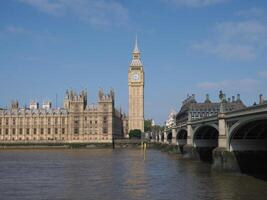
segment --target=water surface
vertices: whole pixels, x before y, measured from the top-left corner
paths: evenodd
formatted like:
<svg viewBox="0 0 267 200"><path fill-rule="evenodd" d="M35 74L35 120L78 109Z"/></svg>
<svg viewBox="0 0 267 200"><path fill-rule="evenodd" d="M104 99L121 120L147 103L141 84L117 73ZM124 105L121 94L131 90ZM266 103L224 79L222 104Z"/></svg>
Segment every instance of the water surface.
<svg viewBox="0 0 267 200"><path fill-rule="evenodd" d="M103 149L102 150L82 149L73 150L0 150L0 200L19 199L88 199L105 200L110 199L114 200L123 199L149 199L158 200L169 199L190 200L237 199L248 200L267 199L267 182L249 176L237 174L230 174L212 173L209 164L197 161L183 159L176 155L171 155L155 150L148 150L146 154L146 161L140 150L136 149L123 149L119 150Z"/></svg>

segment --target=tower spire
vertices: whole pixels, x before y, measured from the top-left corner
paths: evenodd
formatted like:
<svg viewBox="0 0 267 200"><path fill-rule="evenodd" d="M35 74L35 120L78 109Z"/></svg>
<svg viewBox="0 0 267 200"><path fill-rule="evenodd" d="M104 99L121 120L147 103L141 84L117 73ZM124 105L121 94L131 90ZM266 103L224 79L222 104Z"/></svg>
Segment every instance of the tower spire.
<svg viewBox="0 0 267 200"><path fill-rule="evenodd" d="M139 53L140 55L140 52L138 48L138 39L136 34L135 45L133 52L134 53Z"/></svg>
<svg viewBox="0 0 267 200"><path fill-rule="evenodd" d="M138 46L138 39L136 34L135 45L132 53L133 57L133 60L139 60L140 58L140 52Z"/></svg>
<svg viewBox="0 0 267 200"><path fill-rule="evenodd" d="M132 54L132 60L130 66L133 66L138 67L143 66L140 58L140 54L141 54L138 47L138 41L137 36L136 36L134 48Z"/></svg>

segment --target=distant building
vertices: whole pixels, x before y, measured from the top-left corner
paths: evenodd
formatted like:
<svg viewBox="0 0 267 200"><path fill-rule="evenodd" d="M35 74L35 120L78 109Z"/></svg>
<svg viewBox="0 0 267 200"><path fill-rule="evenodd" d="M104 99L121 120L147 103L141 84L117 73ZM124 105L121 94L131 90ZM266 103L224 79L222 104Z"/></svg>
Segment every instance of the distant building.
<svg viewBox="0 0 267 200"><path fill-rule="evenodd" d="M260 94L259 97L259 104L266 104L267 102L267 100L264 100L264 98L262 94Z"/></svg>
<svg viewBox="0 0 267 200"><path fill-rule="evenodd" d="M176 125L176 116L177 112L174 110L173 110L169 113L167 121L165 122L165 126L169 128Z"/></svg>
<svg viewBox="0 0 267 200"><path fill-rule="evenodd" d="M209 99L209 95L207 94L204 102L197 102L195 98L195 97L194 93L193 95L189 96L184 100L181 108L179 112L176 116L176 124L181 124L187 122L190 114L191 118L192 119L197 119L214 115L217 115L220 109L220 102L213 102ZM246 107L243 103L238 93L237 98L234 97L226 99L224 94L220 91L219 97L225 104L225 112L229 111L241 109Z"/></svg>
<svg viewBox="0 0 267 200"><path fill-rule="evenodd" d="M45 101L41 109L37 101L31 101L29 108L19 108L19 105L17 101L13 101L10 109L0 109L0 141L11 141L44 142L48 141L61 142L86 142L90 143L107 142L112 142L112 137L123 137L123 117L120 111L116 110L114 106L114 92L110 90L109 94L104 94L103 91L99 91L98 102L96 105L87 105L87 92L83 91L79 94L72 91L67 91L64 100L64 108L53 109L50 101Z"/></svg>
<svg viewBox="0 0 267 200"><path fill-rule="evenodd" d="M153 120L152 119L151 124L152 127L156 125L155 121Z"/></svg>

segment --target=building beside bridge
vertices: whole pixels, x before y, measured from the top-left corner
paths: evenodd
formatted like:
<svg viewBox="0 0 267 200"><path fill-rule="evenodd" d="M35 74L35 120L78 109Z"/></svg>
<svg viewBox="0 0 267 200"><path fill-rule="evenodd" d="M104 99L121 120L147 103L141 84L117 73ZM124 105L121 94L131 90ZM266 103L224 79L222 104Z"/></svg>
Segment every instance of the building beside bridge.
<svg viewBox="0 0 267 200"><path fill-rule="evenodd" d="M182 124L187 122L188 118L195 119L199 119L205 117L216 115L219 113L220 107L220 102L212 102L210 99L208 93L204 102L197 102L194 94L190 95L192 96L187 95L189 96L183 101L182 106L179 112L176 116L176 124ZM240 94L237 94L237 97L233 96L231 97L233 98L224 99L225 107L226 112L245 108L246 107L242 101L240 97ZM221 90L219 96L222 101L223 95L222 91Z"/></svg>
<svg viewBox="0 0 267 200"><path fill-rule="evenodd" d="M41 108L38 102L31 101L29 107L19 107L19 103L15 101L11 103L11 107L7 109L0 109L0 142L40 142L44 143L49 142L84 142L88 143L111 142L114 137L123 137L123 120L122 113L116 109L114 105L115 99L114 91L112 89L107 95L100 89L98 96L98 103L90 105L88 103L86 91L81 91L79 94L71 90L66 92L63 108L52 108L52 103L49 101L45 101Z"/></svg>

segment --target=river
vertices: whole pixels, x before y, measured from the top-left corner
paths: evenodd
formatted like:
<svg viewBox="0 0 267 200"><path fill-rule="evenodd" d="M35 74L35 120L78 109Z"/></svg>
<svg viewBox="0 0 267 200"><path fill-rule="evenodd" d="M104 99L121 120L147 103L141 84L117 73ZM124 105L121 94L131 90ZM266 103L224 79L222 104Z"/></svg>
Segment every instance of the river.
<svg viewBox="0 0 267 200"><path fill-rule="evenodd" d="M152 149L147 151L145 160L141 150L137 149L119 149L115 150L107 149L85 149L67 150L0 150L0 200L16 199L51 200L58 199L67 200L69 199L120 200L142 199L151 200L177 199L182 200L225 200L229 199L238 200L238 199L247 200L267 199L267 182L246 175L236 174L225 174L212 172L210 169L210 164L198 161L194 161L181 158L177 155L173 155Z"/></svg>

